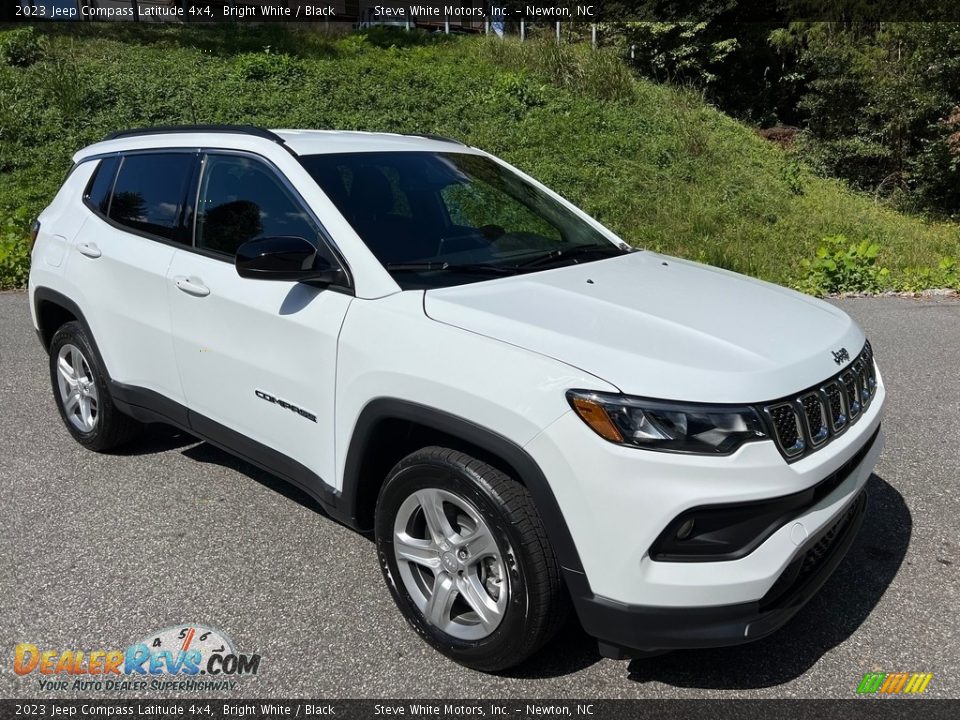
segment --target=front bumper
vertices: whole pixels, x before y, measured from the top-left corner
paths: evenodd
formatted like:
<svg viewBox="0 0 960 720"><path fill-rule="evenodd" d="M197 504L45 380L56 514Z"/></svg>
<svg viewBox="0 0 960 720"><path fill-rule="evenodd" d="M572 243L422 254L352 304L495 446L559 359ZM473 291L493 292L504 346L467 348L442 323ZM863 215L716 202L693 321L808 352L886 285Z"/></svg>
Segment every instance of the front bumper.
<svg viewBox="0 0 960 720"><path fill-rule="evenodd" d="M770 442L747 443L731 457L709 458L650 452L613 445L595 436L572 414L561 418L526 446L548 478L579 555L581 568L564 565L564 577L583 625L613 655L621 648L645 651L729 645L754 640L779 628L816 592L843 557L862 520L865 487L883 447L884 437L880 425L886 392L881 382L874 400L858 423L825 447L789 465ZM822 484L833 475L838 476L828 492L784 522L741 558L686 563L652 559L649 552L661 531L683 512L704 505L726 505L776 499ZM832 539L822 559L800 577L796 570L827 535ZM849 515L842 527L836 525Z"/></svg>
<svg viewBox="0 0 960 720"><path fill-rule="evenodd" d="M830 576L842 560L862 525L866 503L866 491L862 490L835 522L805 544L798 555L764 597L756 601L731 605L683 608L625 605L605 598L581 594L576 601L578 615L586 631L598 640L604 656L619 659L642 653L688 648L700 648L735 645L756 640L772 633L789 621L814 595Z"/></svg>

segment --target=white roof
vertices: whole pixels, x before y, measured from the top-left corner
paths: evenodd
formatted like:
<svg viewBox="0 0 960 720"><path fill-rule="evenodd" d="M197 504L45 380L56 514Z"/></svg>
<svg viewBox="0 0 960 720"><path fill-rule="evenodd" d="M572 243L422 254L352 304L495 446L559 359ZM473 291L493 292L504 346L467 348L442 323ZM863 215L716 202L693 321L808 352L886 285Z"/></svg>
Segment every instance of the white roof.
<svg viewBox="0 0 960 720"><path fill-rule="evenodd" d="M480 151L452 140L414 135L350 131L281 129L272 131L297 155L356 152L395 151L409 151L458 152L479 153ZM150 133L147 129L143 135L126 135L115 139L102 141L86 147L74 155L75 162L94 155L128 150L194 147L215 147L250 150L254 151L268 143L276 147L274 141L261 135L238 132L218 132L214 130Z"/></svg>
<svg viewBox="0 0 960 720"><path fill-rule="evenodd" d="M309 130L278 129L272 131L280 136L291 149L299 155L331 153L385 151L471 151L472 149L455 141L425 136L355 131Z"/></svg>

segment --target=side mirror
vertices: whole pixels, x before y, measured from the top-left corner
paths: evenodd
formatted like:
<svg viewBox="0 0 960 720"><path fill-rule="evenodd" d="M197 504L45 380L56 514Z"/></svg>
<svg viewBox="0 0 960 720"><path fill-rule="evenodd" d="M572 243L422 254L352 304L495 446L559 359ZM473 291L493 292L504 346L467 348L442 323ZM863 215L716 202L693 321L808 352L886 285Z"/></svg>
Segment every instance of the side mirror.
<svg viewBox="0 0 960 720"><path fill-rule="evenodd" d="M328 260L317 252L317 248L305 238L293 236L278 236L251 240L244 243L238 248L235 259L235 264L238 274L244 278L268 280L308 281L321 285L328 285L338 282L344 275L343 270L330 264Z"/></svg>

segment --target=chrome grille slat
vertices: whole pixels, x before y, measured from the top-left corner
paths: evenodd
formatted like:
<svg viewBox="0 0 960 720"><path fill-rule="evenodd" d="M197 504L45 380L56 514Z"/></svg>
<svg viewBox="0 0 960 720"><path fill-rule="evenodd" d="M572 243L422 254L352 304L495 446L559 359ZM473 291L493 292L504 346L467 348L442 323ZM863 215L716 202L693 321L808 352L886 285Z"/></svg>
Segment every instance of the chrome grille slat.
<svg viewBox="0 0 960 720"><path fill-rule="evenodd" d="M762 408L772 432L772 436L781 453L791 462L825 445L834 437L842 433L862 416L875 395L877 385L872 348L867 341L861 351L846 368L828 379L818 387L804 391L791 398L785 398L766 404Z"/></svg>

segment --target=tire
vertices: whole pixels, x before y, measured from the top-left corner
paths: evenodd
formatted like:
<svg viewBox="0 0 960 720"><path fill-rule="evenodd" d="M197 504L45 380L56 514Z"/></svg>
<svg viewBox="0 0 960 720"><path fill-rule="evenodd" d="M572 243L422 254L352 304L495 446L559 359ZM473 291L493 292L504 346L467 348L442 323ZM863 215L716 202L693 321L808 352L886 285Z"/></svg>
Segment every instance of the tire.
<svg viewBox="0 0 960 720"><path fill-rule="evenodd" d="M378 496L375 525L380 566L395 602L411 626L434 648L464 666L487 672L501 671L524 662L554 635L568 615L570 603L562 583L560 570L529 492L522 485L491 465L458 451L429 446L404 458L391 470Z"/></svg>
<svg viewBox="0 0 960 720"><path fill-rule="evenodd" d="M102 452L116 448L134 438L142 429L142 425L116 408L110 396L106 373L100 363L91 338L77 321L72 321L61 326L53 336L49 349L49 370L54 398L62 420L70 433L78 443L91 450Z"/></svg>

